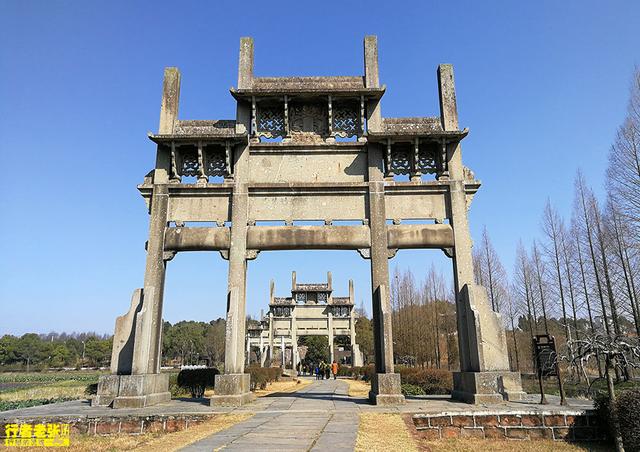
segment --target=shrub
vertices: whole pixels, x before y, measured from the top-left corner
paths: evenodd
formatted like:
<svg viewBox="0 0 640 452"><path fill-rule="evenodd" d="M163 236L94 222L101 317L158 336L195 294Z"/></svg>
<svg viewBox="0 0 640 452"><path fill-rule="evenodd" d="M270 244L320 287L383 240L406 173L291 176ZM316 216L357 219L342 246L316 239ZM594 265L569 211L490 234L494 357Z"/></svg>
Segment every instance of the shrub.
<svg viewBox="0 0 640 452"><path fill-rule="evenodd" d="M623 441L625 450L632 451L636 451L640 450L640 389L631 389L622 391L617 398L615 404L611 405L608 393L604 392L599 392L594 398L594 405L599 423L607 428L609 437L613 439L613 427L616 416L620 427L620 431Z"/></svg>
<svg viewBox="0 0 640 452"><path fill-rule="evenodd" d="M628 390L622 392L616 401L616 413L619 423L625 449L631 451L636 451L640 450L640 389Z"/></svg>
<svg viewBox="0 0 640 452"><path fill-rule="evenodd" d="M401 376L402 383L417 386L421 388L424 394L451 394L453 384L452 373L446 370L430 368L420 368L402 367L398 366L397 369Z"/></svg>
<svg viewBox="0 0 640 452"><path fill-rule="evenodd" d="M369 382L373 376L375 372L375 367L371 364L372 365L362 366L361 367L353 366L351 374L353 378L358 379Z"/></svg>
<svg viewBox="0 0 640 452"><path fill-rule="evenodd" d="M87 385L84 392L85 392L85 395L89 395L88 396L97 394L97 391L98 383L91 383Z"/></svg>
<svg viewBox="0 0 640 452"><path fill-rule="evenodd" d="M217 368L203 368L199 369L184 369L179 372L177 376L177 385L190 391L192 398L202 398L204 395L205 388L214 388L215 382L215 375L220 374Z"/></svg>
<svg viewBox="0 0 640 452"><path fill-rule="evenodd" d="M253 391L257 389L266 389L267 384L274 381L279 381L282 374L281 368L277 367L267 367L251 366L247 368L247 370L251 377L250 384L250 389Z"/></svg>
<svg viewBox="0 0 640 452"><path fill-rule="evenodd" d="M425 395L425 393L423 389L419 386L407 383L403 383L402 385L401 383L401 392L406 396L410 396Z"/></svg>
<svg viewBox="0 0 640 452"><path fill-rule="evenodd" d="M347 366L339 366L337 374L337 376L346 377L351 377L353 373L353 371L351 367Z"/></svg>

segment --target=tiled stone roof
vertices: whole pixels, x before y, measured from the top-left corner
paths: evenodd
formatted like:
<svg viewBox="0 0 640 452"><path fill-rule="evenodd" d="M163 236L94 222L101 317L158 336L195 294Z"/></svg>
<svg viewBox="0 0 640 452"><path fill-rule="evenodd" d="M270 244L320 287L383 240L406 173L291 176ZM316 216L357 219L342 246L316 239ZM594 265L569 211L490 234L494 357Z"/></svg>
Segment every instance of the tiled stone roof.
<svg viewBox="0 0 640 452"><path fill-rule="evenodd" d="M408 117L406 118L383 118L383 129L385 134L395 135L414 134L423 134L437 132L442 132L441 122L439 117Z"/></svg>
<svg viewBox="0 0 640 452"><path fill-rule="evenodd" d="M315 292L329 291L329 287L327 283L323 283L321 284L296 284L296 287L294 291L299 292L304 292L317 291Z"/></svg>
<svg viewBox="0 0 640 452"><path fill-rule="evenodd" d="M177 122L175 130L175 135L198 135L209 136L220 135L224 136L231 135L235 135L235 120L181 120Z"/></svg>
<svg viewBox="0 0 640 452"><path fill-rule="evenodd" d="M353 305L353 303L351 302L349 297L332 297L331 303L329 304L336 305Z"/></svg>
<svg viewBox="0 0 640 452"><path fill-rule="evenodd" d="M274 305L284 305L293 304L293 299L290 297L274 297L273 302Z"/></svg>

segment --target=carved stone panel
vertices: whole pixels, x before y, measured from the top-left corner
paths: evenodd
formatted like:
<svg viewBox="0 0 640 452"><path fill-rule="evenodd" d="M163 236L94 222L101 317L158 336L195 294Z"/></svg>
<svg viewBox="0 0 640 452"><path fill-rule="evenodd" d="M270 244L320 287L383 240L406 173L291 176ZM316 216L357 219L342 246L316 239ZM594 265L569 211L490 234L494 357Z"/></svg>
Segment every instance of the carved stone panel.
<svg viewBox="0 0 640 452"><path fill-rule="evenodd" d="M285 124L284 109L282 105L262 105L258 104L256 110L257 117L256 120L257 135L269 138L283 137L285 134Z"/></svg>
<svg viewBox="0 0 640 452"><path fill-rule="evenodd" d="M392 146L390 171L395 175L410 174L412 166L412 151L410 143L399 143Z"/></svg>
<svg viewBox="0 0 640 452"><path fill-rule="evenodd" d="M333 120L332 129L334 134L345 138L359 135L361 131L360 108L358 104L354 103L336 103L332 110L332 116Z"/></svg>
<svg viewBox="0 0 640 452"><path fill-rule="evenodd" d="M208 176L221 176L223 177L228 176L226 155L224 147L218 146L211 146L206 149L204 154L205 174Z"/></svg>
<svg viewBox="0 0 640 452"><path fill-rule="evenodd" d="M197 177L199 169L198 153L196 149L191 147L184 146L180 148L179 154L180 158L180 162L178 168L178 172L180 176L193 177Z"/></svg>
<svg viewBox="0 0 640 452"><path fill-rule="evenodd" d="M301 134L303 135L310 134L321 136L326 136L328 133L328 124L327 126L328 116L326 105L313 103L306 103L304 104L292 104L289 108L289 114L290 128L292 135Z"/></svg>
<svg viewBox="0 0 640 452"><path fill-rule="evenodd" d="M416 169L423 174L434 174L438 173L438 163L437 154L438 148L437 143L431 143L427 142L425 143L420 143L419 147L418 156L418 160L416 163Z"/></svg>

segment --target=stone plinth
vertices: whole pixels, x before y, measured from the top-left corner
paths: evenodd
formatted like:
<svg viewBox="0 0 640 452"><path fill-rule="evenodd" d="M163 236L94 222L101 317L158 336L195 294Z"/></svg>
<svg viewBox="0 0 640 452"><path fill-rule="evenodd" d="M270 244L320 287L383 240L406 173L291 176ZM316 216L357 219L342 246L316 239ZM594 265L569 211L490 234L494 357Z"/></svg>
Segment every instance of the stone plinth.
<svg viewBox="0 0 640 452"><path fill-rule="evenodd" d="M507 371L486 371L484 372L453 372L453 387L452 398L458 400L473 404L488 403L499 403L505 401L521 401L526 394L522 391L521 378L520 373Z"/></svg>
<svg viewBox="0 0 640 452"><path fill-rule="evenodd" d="M373 375L371 383L371 390L369 394L370 402L376 405L395 405L406 403L404 395L401 392L401 383L400 374L396 373L378 373Z"/></svg>
<svg viewBox="0 0 640 452"><path fill-rule="evenodd" d="M113 408L139 408L170 401L171 397L169 390L169 374L143 374L141 375L112 375L102 376L99 378L97 394L91 401L91 406L109 406Z"/></svg>
<svg viewBox="0 0 640 452"><path fill-rule="evenodd" d="M255 399L255 395L250 390L250 374L221 374L215 376L215 395L210 398L210 406L240 406L251 402Z"/></svg>

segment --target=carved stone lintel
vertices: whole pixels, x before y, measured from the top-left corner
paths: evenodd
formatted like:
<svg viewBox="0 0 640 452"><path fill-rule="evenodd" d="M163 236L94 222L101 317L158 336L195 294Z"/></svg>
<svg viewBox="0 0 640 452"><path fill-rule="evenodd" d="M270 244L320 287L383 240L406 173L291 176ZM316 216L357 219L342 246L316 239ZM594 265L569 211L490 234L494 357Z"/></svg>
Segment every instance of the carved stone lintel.
<svg viewBox="0 0 640 452"><path fill-rule="evenodd" d="M361 257L365 259L370 259L371 257L370 252L370 248L359 248L357 250Z"/></svg>
<svg viewBox="0 0 640 452"><path fill-rule="evenodd" d="M246 259L249 260L253 260L257 258L260 251L261 250L253 249L249 249L247 250L246 251Z"/></svg>
<svg viewBox="0 0 640 452"><path fill-rule="evenodd" d="M398 249L399 248L389 248L387 251L387 255L388 259L390 259L394 258L397 253Z"/></svg>
<svg viewBox="0 0 640 452"><path fill-rule="evenodd" d="M178 251L164 251L163 254L163 259L165 262L170 261L176 256L177 252Z"/></svg>
<svg viewBox="0 0 640 452"><path fill-rule="evenodd" d="M442 250L447 257L449 258L453 258L454 254L454 249L451 247L447 248L442 248Z"/></svg>
<svg viewBox="0 0 640 452"><path fill-rule="evenodd" d="M229 260L229 250L227 249L222 249L224 250L219 250L221 257L226 260Z"/></svg>

